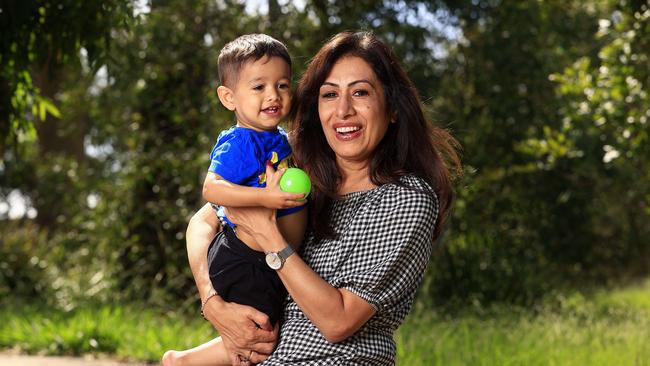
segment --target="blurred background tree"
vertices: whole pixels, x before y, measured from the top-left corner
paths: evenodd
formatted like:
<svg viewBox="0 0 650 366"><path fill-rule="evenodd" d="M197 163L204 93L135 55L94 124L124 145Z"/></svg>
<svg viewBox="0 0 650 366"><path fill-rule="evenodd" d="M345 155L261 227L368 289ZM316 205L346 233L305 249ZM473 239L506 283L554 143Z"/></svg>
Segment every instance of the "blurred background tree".
<svg viewBox="0 0 650 366"><path fill-rule="evenodd" d="M459 190L455 218L446 243L434 259L427 287L432 301L445 302L454 299L480 304L497 300L527 303L558 287L601 282L609 283L648 273L650 235L643 224L648 222L647 185L632 182L647 182L648 174L646 143L648 128L641 118L650 108L645 91L649 82L647 65L648 7L644 2L531 2L460 1L447 3L462 29L463 36L445 60L447 73L442 77L441 88L433 104L437 120L449 122L465 148L464 161L469 172ZM625 151L625 158L613 161L621 149Z"/></svg>
<svg viewBox="0 0 650 366"><path fill-rule="evenodd" d="M265 32L287 43L294 60L294 80L299 78L307 62L325 40L343 29L372 30L394 47L420 91L434 122L450 129L461 142L466 173L458 185L455 216L432 261L419 300L422 306L503 301L528 304L548 292L565 286L588 285L604 279L621 280L647 274L650 254L648 140L648 8L643 1L372 1L195 1L163 0L127 2L62 2L37 1L30 5L0 4L1 46L0 81L3 150L0 165L0 294L40 296L58 306L69 309L84 301L145 301L172 308L195 306L195 292L185 254L184 231L191 215L201 204L201 186L209 152L219 131L233 123L231 114L219 106L216 96L216 58L221 47L239 34ZM10 203L19 200L26 209L26 215L9 219Z"/></svg>

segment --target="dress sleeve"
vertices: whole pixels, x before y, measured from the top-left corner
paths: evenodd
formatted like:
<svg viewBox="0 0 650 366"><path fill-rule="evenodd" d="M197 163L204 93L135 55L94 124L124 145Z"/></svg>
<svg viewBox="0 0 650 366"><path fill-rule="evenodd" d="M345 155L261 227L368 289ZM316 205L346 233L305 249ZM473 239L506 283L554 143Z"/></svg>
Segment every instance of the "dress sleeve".
<svg viewBox="0 0 650 366"><path fill-rule="evenodd" d="M259 174L261 164L258 158L258 154L253 143L244 135L233 134L220 137L211 152L209 171L217 174L226 180L236 184L240 184Z"/></svg>
<svg viewBox="0 0 650 366"><path fill-rule="evenodd" d="M344 288L363 298L378 311L402 301L406 298L412 299L426 269L432 249L432 237L438 213L438 202L434 193L413 190L406 187L398 187L396 192L385 195L374 209L364 228L354 235L358 242L342 267L341 274L333 283L334 287Z"/></svg>

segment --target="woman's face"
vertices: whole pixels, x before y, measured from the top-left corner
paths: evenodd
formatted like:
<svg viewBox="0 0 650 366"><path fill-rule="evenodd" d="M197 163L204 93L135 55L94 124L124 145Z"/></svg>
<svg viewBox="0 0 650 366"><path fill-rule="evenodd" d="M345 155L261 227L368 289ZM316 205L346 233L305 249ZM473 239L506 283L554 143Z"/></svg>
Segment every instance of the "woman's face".
<svg viewBox="0 0 650 366"><path fill-rule="evenodd" d="M322 127L327 140L339 160L354 162L367 162L377 146L384 136L389 124L389 119L385 103L385 99L383 86L368 63L359 57L351 56L345 56L335 63L320 89L318 109Z"/></svg>

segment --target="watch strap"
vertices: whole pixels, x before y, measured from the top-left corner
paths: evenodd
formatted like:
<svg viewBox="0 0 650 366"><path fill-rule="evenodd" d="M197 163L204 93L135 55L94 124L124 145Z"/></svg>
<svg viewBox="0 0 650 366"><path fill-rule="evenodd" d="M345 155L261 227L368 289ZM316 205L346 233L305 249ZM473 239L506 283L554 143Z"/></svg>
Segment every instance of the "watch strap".
<svg viewBox="0 0 650 366"><path fill-rule="evenodd" d="M294 251L293 247L289 244L288 246L279 252L278 251L278 255L284 262L290 256L294 253Z"/></svg>

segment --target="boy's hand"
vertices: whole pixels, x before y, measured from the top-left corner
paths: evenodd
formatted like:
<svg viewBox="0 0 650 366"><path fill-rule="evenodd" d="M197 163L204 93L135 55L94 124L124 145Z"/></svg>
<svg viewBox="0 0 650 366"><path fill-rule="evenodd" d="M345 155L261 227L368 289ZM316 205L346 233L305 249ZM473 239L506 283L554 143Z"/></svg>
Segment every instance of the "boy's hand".
<svg viewBox="0 0 650 366"><path fill-rule="evenodd" d="M262 202L262 206L273 209L283 209L295 207L303 205L307 202L304 199L305 194L299 193L289 193L281 190L279 184L281 177L284 173L286 169L282 169L275 171L272 164L267 162L266 167L266 186Z"/></svg>

